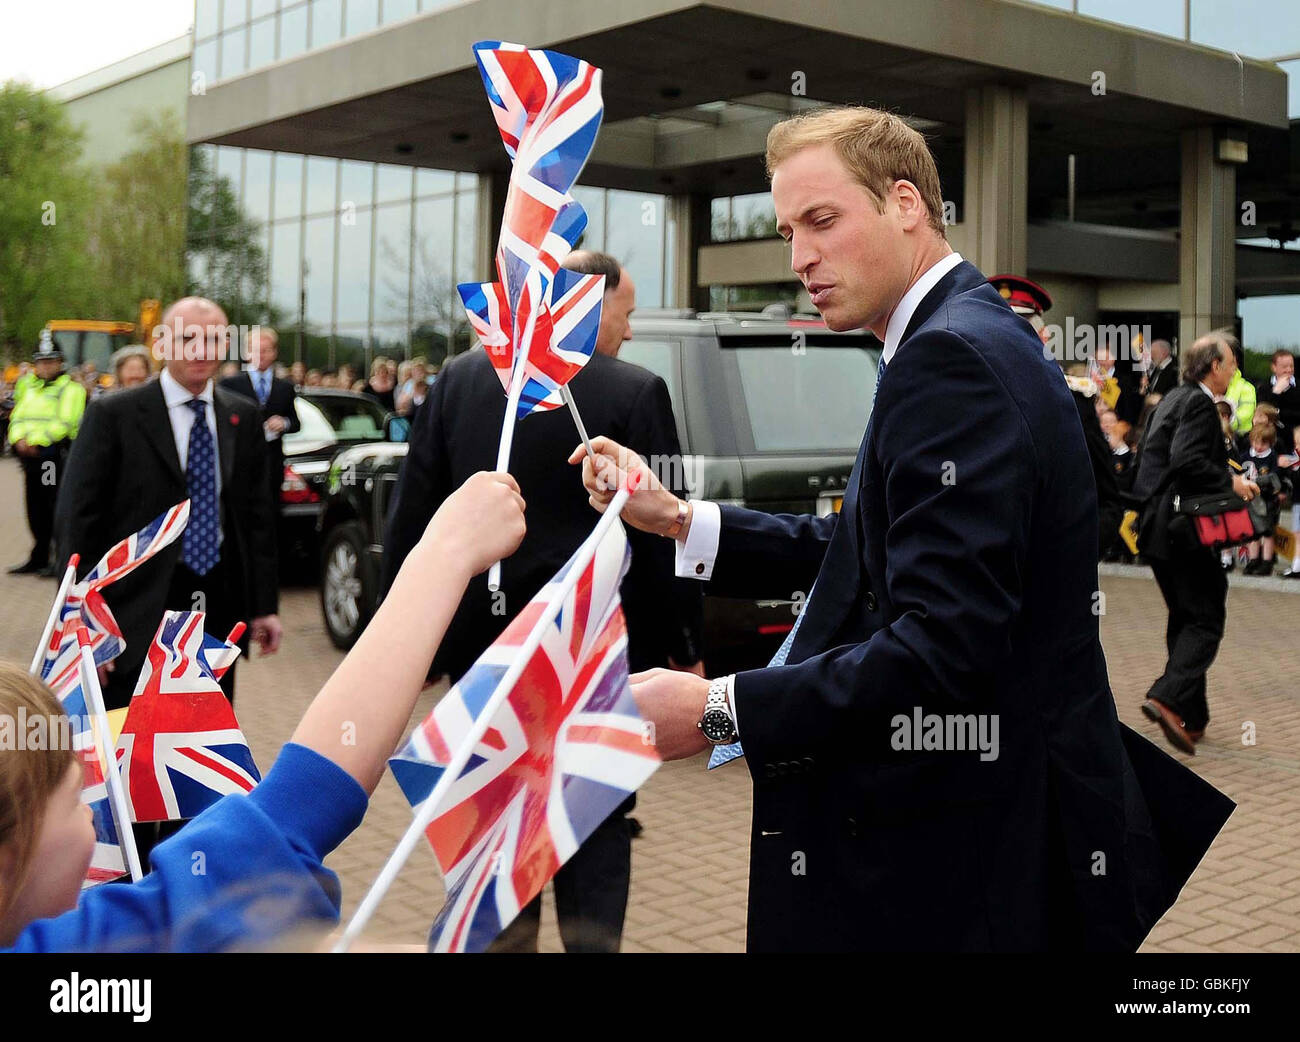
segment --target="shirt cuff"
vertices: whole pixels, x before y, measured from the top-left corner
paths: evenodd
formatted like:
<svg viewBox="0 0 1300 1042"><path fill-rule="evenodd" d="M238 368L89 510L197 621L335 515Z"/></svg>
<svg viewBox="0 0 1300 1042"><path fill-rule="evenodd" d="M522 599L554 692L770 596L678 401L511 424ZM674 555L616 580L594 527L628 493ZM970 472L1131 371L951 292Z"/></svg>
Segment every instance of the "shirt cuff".
<svg viewBox="0 0 1300 1042"><path fill-rule="evenodd" d="M734 684L735 682L735 674L726 676L727 688L727 700L729 710L736 733L736 742L740 741L739 723L736 709Z"/></svg>
<svg viewBox="0 0 1300 1042"><path fill-rule="evenodd" d="M720 507L716 504L706 501L692 500L693 512L686 540L675 544L675 573L677 577L708 580L711 576L719 546L721 521Z"/></svg>

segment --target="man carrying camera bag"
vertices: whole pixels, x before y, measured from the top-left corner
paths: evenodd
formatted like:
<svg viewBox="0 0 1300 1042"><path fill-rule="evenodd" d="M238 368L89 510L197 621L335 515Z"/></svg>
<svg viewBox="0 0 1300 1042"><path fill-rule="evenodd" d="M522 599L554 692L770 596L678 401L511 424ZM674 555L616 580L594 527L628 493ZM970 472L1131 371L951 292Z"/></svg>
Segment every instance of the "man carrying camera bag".
<svg viewBox="0 0 1300 1042"><path fill-rule="evenodd" d="M1151 566L1169 612L1167 632L1168 659L1163 674L1152 684L1141 710L1159 725L1172 746L1192 756L1209 720L1205 674L1215 658L1225 628L1227 577L1220 567L1217 553L1191 539L1192 525L1185 524L1186 538L1169 528L1176 519L1175 499L1231 492L1247 502L1260 494L1258 485L1229 470L1227 448L1214 401L1225 392L1237 368L1230 341L1217 330L1202 337L1182 353L1181 384L1163 398L1150 420L1142 443L1133 494L1142 504L1138 535L1142 556Z"/></svg>

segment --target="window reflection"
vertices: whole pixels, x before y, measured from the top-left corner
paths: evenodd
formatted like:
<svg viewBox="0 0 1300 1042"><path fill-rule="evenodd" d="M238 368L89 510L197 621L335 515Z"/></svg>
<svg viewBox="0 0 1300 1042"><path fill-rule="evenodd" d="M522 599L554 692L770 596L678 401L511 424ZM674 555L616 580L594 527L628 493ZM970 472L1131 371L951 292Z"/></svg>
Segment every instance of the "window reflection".
<svg viewBox="0 0 1300 1042"><path fill-rule="evenodd" d="M365 322L369 318L372 217L370 210L361 210L349 216L346 210L339 221L338 242L337 319L339 323Z"/></svg>
<svg viewBox="0 0 1300 1042"><path fill-rule="evenodd" d="M340 199L343 204L350 202L357 208L369 206L373 200L373 188L374 164L354 161L341 161L341 175Z"/></svg>
<svg viewBox="0 0 1300 1042"><path fill-rule="evenodd" d="M306 161L306 195L304 213L311 214L333 212L336 205L336 191L338 160L330 158L308 157Z"/></svg>
<svg viewBox="0 0 1300 1042"><path fill-rule="evenodd" d="M200 40L215 35L219 29L220 0L197 0L195 11L194 38Z"/></svg>
<svg viewBox="0 0 1300 1042"><path fill-rule="evenodd" d="M275 60L275 40L276 20L271 17L252 24L249 30L249 48L248 69L256 69L271 63Z"/></svg>
<svg viewBox="0 0 1300 1042"><path fill-rule="evenodd" d="M304 165L302 156L283 153L277 153L275 157L274 170L274 216L277 221L286 218L299 216L302 212L302 181Z"/></svg>
<svg viewBox="0 0 1300 1042"><path fill-rule="evenodd" d="M409 17L417 12L417 0L384 0L382 10L383 23L388 24Z"/></svg>
<svg viewBox="0 0 1300 1042"><path fill-rule="evenodd" d="M351 36L368 31L376 27L378 23L378 0L349 0L346 15L346 35Z"/></svg>
<svg viewBox="0 0 1300 1042"><path fill-rule="evenodd" d="M608 229L605 249L625 266L636 282L638 305L645 307L663 306L663 250L664 198L658 195L614 190L609 190L607 198L608 212Z"/></svg>
<svg viewBox="0 0 1300 1042"><path fill-rule="evenodd" d="M411 210L409 204L381 206L376 209L374 303L376 322L399 321L405 326L409 319L410 231Z"/></svg>
<svg viewBox="0 0 1300 1042"><path fill-rule="evenodd" d="M264 221L269 220L272 154L267 151L245 151L244 160L245 166L244 170L243 207L246 214L255 220Z"/></svg>
<svg viewBox="0 0 1300 1042"><path fill-rule="evenodd" d="M305 3L281 12L280 19L279 59L284 59L296 56L307 50L307 7Z"/></svg>
<svg viewBox="0 0 1300 1042"><path fill-rule="evenodd" d="M300 308L301 246L301 227L298 221L283 223L272 225L270 268L270 294L272 306L279 313L282 320L291 325L297 325Z"/></svg>
<svg viewBox="0 0 1300 1042"><path fill-rule="evenodd" d="M224 79L240 74L246 70L246 30L242 27L235 30L224 32L221 38L220 78Z"/></svg>
<svg viewBox="0 0 1300 1042"><path fill-rule="evenodd" d="M334 42L340 39L342 34L342 0L312 0L310 26L312 48L320 47Z"/></svg>
<svg viewBox="0 0 1300 1042"><path fill-rule="evenodd" d="M335 221L331 215L305 220L303 278L307 328L313 332L329 332L333 324Z"/></svg>

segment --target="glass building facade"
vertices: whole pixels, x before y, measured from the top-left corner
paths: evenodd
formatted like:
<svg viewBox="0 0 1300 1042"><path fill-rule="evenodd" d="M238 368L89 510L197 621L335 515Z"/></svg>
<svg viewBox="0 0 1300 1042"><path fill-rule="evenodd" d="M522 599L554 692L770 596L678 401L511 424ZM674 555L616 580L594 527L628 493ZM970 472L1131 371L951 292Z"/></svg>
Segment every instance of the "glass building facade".
<svg viewBox="0 0 1300 1042"><path fill-rule="evenodd" d="M496 278L478 252L479 178L474 174L206 145L193 148L190 166L229 190L234 207L212 203L221 193L191 193L191 207L209 204L213 211L194 223L203 230L190 238L190 274L197 293L221 286L230 313L276 325L281 334L281 359L329 369L347 362L360 370L376 353L401 358L423 355L435 362L470 345L471 337L456 289L457 283ZM207 82L218 81L447 4L445 0L197 0L192 74ZM577 186L573 193L588 212L589 224L579 246L610 252L626 266L636 285L639 307L663 307L672 301L674 238L663 195ZM251 238L250 248L232 251L228 246L242 227ZM234 278L220 277L231 262L241 269Z"/></svg>

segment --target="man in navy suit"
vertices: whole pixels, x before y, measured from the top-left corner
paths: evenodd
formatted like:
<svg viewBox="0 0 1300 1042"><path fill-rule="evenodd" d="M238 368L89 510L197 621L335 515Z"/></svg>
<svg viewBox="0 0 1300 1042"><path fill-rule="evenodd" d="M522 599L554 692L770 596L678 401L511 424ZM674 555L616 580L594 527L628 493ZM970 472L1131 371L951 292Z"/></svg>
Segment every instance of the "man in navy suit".
<svg viewBox="0 0 1300 1042"><path fill-rule="evenodd" d="M297 432L300 428L296 410L296 392L292 382L275 376L275 365L278 355L278 334L271 327L255 326L248 338L249 366L243 371L222 381L220 386L258 403L268 451L267 484L274 516L279 523L280 488L283 480L284 458L282 439L283 435Z"/></svg>
<svg viewBox="0 0 1300 1042"><path fill-rule="evenodd" d="M770 667L711 681L658 669L632 677L632 689L663 756L679 759L740 738L754 784L748 936L750 950L1133 950L1171 903L1232 809L1232 802L1118 722L1099 638L1095 489L1080 423L1065 382L1032 330L946 242L937 169L923 138L894 115L867 109L837 109L785 121L769 133L767 159L779 231L792 249L792 266L832 330L870 328L884 344L874 408L838 517L772 515L732 506L682 502L660 489L642 460L602 438L598 468L584 460L584 481L598 510L628 469L641 471L642 485L622 514L634 526L676 538L678 573L697 575L721 595L791 599L812 590L796 627Z"/></svg>

